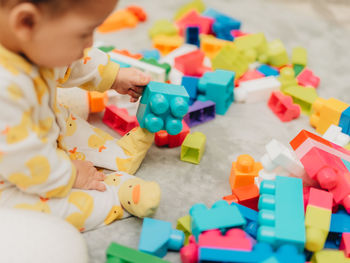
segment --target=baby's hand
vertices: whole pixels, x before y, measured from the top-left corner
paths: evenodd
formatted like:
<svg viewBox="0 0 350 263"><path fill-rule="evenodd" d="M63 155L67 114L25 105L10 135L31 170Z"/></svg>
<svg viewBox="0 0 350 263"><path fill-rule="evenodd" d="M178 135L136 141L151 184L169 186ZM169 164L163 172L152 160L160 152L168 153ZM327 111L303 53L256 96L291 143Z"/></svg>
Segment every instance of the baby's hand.
<svg viewBox="0 0 350 263"><path fill-rule="evenodd" d="M98 172L91 162L87 161L77 160L72 160L72 163L75 165L76 169L76 179L73 188L75 188L87 190L93 190L104 191L106 190L106 186L102 183L106 177L102 172Z"/></svg>
<svg viewBox="0 0 350 263"><path fill-rule="evenodd" d="M137 101L142 94L145 86L150 82L150 77L141 71L137 69L133 68L120 68L119 72L115 81L112 88L121 94L127 94L131 96L130 101L133 102L137 102Z"/></svg>

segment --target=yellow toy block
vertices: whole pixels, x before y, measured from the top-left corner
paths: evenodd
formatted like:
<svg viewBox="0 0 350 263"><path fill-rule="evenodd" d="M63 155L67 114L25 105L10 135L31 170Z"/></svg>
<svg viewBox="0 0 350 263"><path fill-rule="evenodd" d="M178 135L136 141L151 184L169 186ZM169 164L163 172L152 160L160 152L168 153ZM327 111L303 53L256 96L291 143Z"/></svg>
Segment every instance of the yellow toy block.
<svg viewBox="0 0 350 263"><path fill-rule="evenodd" d="M153 38L153 47L159 50L162 56L164 56L168 54L175 49L179 47L184 43L184 39L180 36L176 35L173 36L159 35Z"/></svg>
<svg viewBox="0 0 350 263"><path fill-rule="evenodd" d="M287 95L288 95L292 97L294 103L299 105L301 108L303 114L309 115L311 114L312 106L314 102L318 97L316 90L312 87L305 87L297 85L294 85L289 87L282 91Z"/></svg>
<svg viewBox="0 0 350 263"><path fill-rule="evenodd" d="M292 64L295 65L299 65L306 66L307 64L307 52L305 48L301 47L295 47L297 48L293 48L292 53Z"/></svg>
<svg viewBox="0 0 350 263"><path fill-rule="evenodd" d="M277 39L268 43L268 52L267 50L268 62L273 66L280 67L288 64L289 62L289 60L287 52L281 40Z"/></svg>
<svg viewBox="0 0 350 263"><path fill-rule="evenodd" d="M165 19L161 19L161 20L156 21L153 26L149 29L149 32L148 32L151 39L159 35L162 35L173 36L178 34L178 30L176 26L171 22Z"/></svg>
<svg viewBox="0 0 350 263"><path fill-rule="evenodd" d="M203 4L202 0L195 0L181 7L176 13L174 19L177 20L179 19L189 12L193 10L195 10L199 12L197 13L202 13L205 9L206 8L204 2Z"/></svg>
<svg viewBox="0 0 350 263"><path fill-rule="evenodd" d="M317 132L321 134L324 134L330 126L331 124L338 125L342 112L347 109L349 105L345 103L334 98L329 98L331 99L326 100L322 98L317 98L312 105L312 113L310 117L310 124L315 127Z"/></svg>
<svg viewBox="0 0 350 263"><path fill-rule="evenodd" d="M324 250L314 253L312 257L310 262L313 263L348 263L350 262L350 258L346 258L343 251L327 249L328 250Z"/></svg>
<svg viewBox="0 0 350 263"><path fill-rule="evenodd" d="M104 93L102 93L94 91L89 91L88 94L90 110L91 113L102 112L105 108L106 105L108 101L108 96L106 92Z"/></svg>
<svg viewBox="0 0 350 263"><path fill-rule="evenodd" d="M293 68L287 67L285 67L281 69L280 74L281 75L276 78L280 81L281 85L281 87L280 88L283 93L288 87L299 85L295 77L295 73Z"/></svg>
<svg viewBox="0 0 350 263"><path fill-rule="evenodd" d="M216 38L215 36L202 34L200 36L200 48L205 54L205 55L211 59L215 57L225 45L233 45L233 43L232 42Z"/></svg>
<svg viewBox="0 0 350 263"><path fill-rule="evenodd" d="M187 245L189 242L189 237L191 234L191 216L189 215L187 215L182 217L177 220L177 224L176 229L183 231L185 235L185 240L184 245Z"/></svg>
<svg viewBox="0 0 350 263"><path fill-rule="evenodd" d="M314 252L322 250L326 241L328 235L331 219L331 211L323 208L310 205L308 205L306 211L305 217L306 237L306 242L305 247L310 251Z"/></svg>
<svg viewBox="0 0 350 263"><path fill-rule="evenodd" d="M240 37L235 39L234 43L238 49L238 50L242 51L252 57L253 62L258 59L261 55L266 54L268 47L267 41L264 34L262 33L257 33L255 34L251 34Z"/></svg>

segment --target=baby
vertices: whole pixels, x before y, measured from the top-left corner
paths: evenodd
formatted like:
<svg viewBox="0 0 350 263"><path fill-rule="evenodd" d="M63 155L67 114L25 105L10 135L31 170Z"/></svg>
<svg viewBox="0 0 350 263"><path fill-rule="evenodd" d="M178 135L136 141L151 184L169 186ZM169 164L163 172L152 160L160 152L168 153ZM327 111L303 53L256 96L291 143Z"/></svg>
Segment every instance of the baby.
<svg viewBox="0 0 350 263"><path fill-rule="evenodd" d="M129 175L135 173L154 139L154 135L141 128L136 128L118 141L108 134L92 126L56 103L56 87L72 87L77 86L86 90L105 91L112 88L121 94L131 95L131 102L136 102L150 80L148 76L135 69L119 69L118 65L110 61L106 54L92 47L94 29L104 21L116 4L117 0L0 0L0 175L0 207L12 207L36 210L56 215L65 219L82 231L92 229L100 225L107 224L126 215L122 208L139 217L149 216L154 213L159 204L160 192L158 184L144 181ZM95 166L117 171L107 176L96 170Z"/></svg>

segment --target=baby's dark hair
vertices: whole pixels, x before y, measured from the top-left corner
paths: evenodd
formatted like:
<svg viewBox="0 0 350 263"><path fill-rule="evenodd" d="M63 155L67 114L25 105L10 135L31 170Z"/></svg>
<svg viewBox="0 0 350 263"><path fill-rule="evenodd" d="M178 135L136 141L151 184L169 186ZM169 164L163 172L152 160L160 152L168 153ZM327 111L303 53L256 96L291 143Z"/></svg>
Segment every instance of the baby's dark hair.
<svg viewBox="0 0 350 263"><path fill-rule="evenodd" d="M82 0L0 0L0 7L2 6L9 7L13 7L21 3L31 3L38 6L46 6L50 8L54 13L59 13L63 11L65 11L69 8L74 6L74 8L77 4L82 2Z"/></svg>

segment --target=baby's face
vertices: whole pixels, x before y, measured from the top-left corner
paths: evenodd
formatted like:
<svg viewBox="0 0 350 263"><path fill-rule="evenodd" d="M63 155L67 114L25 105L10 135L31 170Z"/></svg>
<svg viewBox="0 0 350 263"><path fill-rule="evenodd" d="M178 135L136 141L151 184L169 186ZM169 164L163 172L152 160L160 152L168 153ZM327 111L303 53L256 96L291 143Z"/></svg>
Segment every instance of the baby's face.
<svg viewBox="0 0 350 263"><path fill-rule="evenodd" d="M65 14L53 18L47 15L39 22L37 29L33 32L33 36L23 48L24 53L33 63L37 65L51 68L56 67L66 66L78 59L82 58L84 49L90 47L93 42L93 34L96 27L102 23L114 8L118 0L86 0L87 4L78 9L69 10Z"/></svg>

